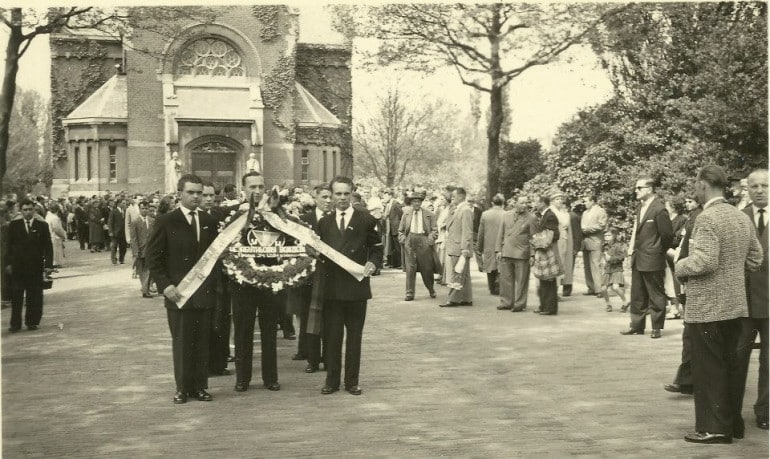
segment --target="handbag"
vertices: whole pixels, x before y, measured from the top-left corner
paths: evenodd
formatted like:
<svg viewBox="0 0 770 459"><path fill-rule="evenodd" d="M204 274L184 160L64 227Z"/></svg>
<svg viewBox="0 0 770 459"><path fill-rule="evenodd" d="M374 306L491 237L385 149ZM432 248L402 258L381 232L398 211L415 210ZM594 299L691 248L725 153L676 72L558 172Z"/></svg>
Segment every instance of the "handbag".
<svg viewBox="0 0 770 459"><path fill-rule="evenodd" d="M552 247L545 249L539 248L534 251L534 260L532 268L532 272L537 279L548 280L558 277L564 274L563 268L557 253Z"/></svg>
<svg viewBox="0 0 770 459"><path fill-rule="evenodd" d="M43 290L48 290L52 288L53 282L53 278L52 278L44 273L43 276L42 286Z"/></svg>

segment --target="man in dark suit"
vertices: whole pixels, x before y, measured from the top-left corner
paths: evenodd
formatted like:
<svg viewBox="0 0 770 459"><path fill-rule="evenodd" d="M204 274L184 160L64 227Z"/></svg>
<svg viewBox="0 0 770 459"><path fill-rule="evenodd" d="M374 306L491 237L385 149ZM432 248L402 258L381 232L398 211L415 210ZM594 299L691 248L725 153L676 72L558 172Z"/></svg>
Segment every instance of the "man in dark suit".
<svg viewBox="0 0 770 459"><path fill-rule="evenodd" d="M219 261L212 271L211 275L214 279L216 287L216 299L210 323L211 325L209 345L209 374L213 376L229 375L230 373L227 369L228 358L230 349L231 299L227 278ZM204 181L200 210L208 214L218 223L223 221L229 214L229 210L215 205L215 188L211 182Z"/></svg>
<svg viewBox="0 0 770 459"><path fill-rule="evenodd" d="M367 300L371 298L370 280L368 276L375 272L382 257L382 244L376 229L377 221L370 215L351 208L351 195L353 191L353 181L346 177L336 177L330 184L335 211L323 217L319 222L319 233L321 240L356 263L365 264L364 272L365 278L360 282L346 271L328 259L322 258L319 264L322 271L323 287L323 318L327 343L327 375L322 394L330 394L339 390L342 366L341 356L344 333L347 329L344 387L352 395L360 395L359 376L362 334L366 314Z"/></svg>
<svg viewBox="0 0 770 459"><path fill-rule="evenodd" d="M660 338L665 321L667 299L664 289L664 278L666 263L666 252L673 239L672 223L663 202L654 195L654 179L644 176L636 182L635 193L641 205L635 216L633 233L629 246L629 253L631 257L632 277L630 309L630 325L628 329L619 333L623 335L643 335L646 324L646 316L650 314L652 327L651 338Z"/></svg>
<svg viewBox="0 0 770 459"><path fill-rule="evenodd" d="M403 213L403 206L389 189L383 193L383 200L385 201L384 220L383 226L385 234L385 237L389 239L386 244L388 248L385 260L389 267L394 268L400 268L402 256L401 253L401 245L398 240L398 229Z"/></svg>
<svg viewBox="0 0 770 459"><path fill-rule="evenodd" d="M558 216L550 209L550 197L546 195L542 195L538 203L539 216L534 234L550 229L553 233L552 242L548 249L552 251L558 256L556 245L560 237ZM540 302L540 308L534 311L536 314L545 315L556 315L558 312L558 301L557 294L558 290L557 277L549 279L539 279L538 294Z"/></svg>
<svg viewBox="0 0 770 459"><path fill-rule="evenodd" d="M419 269L424 284L429 293L430 298L436 298L436 293L434 289L434 274L433 255L434 245L438 232L435 214L427 209L422 209L422 204L425 198L425 192L414 192L410 195L408 203L410 207L405 209L398 228L399 240L404 248L406 275L406 284L405 301L413 301L415 293L415 287L416 273Z"/></svg>
<svg viewBox="0 0 770 459"><path fill-rule="evenodd" d="M232 314L234 333L236 380L235 391L242 392L248 390L252 377L252 364L255 320L258 310L258 321L260 332L261 356L261 369L263 384L266 389L273 391L280 390L277 371L277 347L276 336L278 320L285 310L286 294L285 289L276 293L267 289L259 289L247 284L240 284L233 281L230 285L233 299ZM252 171L242 176L242 185L248 202L253 195L255 202L259 203L265 190L264 177L258 172Z"/></svg>
<svg viewBox="0 0 770 459"><path fill-rule="evenodd" d="M171 336L176 386L176 393L173 400L175 404L185 403L190 395L201 401L209 401L213 398L206 390L208 386L208 373L210 318L216 299L215 282L210 275L180 309L176 303L182 298L176 286L194 266L217 235L217 222L206 213L198 211L203 188L201 178L191 174L185 174L179 179L178 186L180 207L157 218L150 237L145 254L151 275L157 286L159 292L163 292Z"/></svg>
<svg viewBox="0 0 770 459"><path fill-rule="evenodd" d="M130 228L130 234L131 248L135 261L136 271L140 280L141 289L143 298L153 298L153 295L149 293L149 268L146 259L146 249L152 227L154 224L154 219L148 215L149 209L149 203L146 201L141 201L138 205L139 213L139 217L134 219L131 223Z"/></svg>
<svg viewBox="0 0 770 459"><path fill-rule="evenodd" d="M12 311L9 331L13 333L18 332L21 328L22 310L26 295L26 312L24 320L25 324L29 330L36 330L39 326L43 311L43 276L50 274L53 270L53 248L48 224L44 221L34 218L36 204L31 200L26 198L21 201L20 207L22 219L13 220L9 223L6 242L7 256L3 261L5 271L10 277Z"/></svg>
<svg viewBox="0 0 770 459"><path fill-rule="evenodd" d="M293 355L293 360L307 360L308 364L305 369L305 373L313 373L319 370L320 364L325 361L322 349L323 336L307 332L313 286L306 285L287 292L291 299L299 303L299 309L300 329L297 354ZM328 184L321 184L314 188L315 207L302 215L300 219L312 228L314 232L318 233L318 221L332 209L331 191Z"/></svg>
<svg viewBox="0 0 770 459"><path fill-rule="evenodd" d="M124 264L125 253L127 249L126 245L125 230L125 206L123 198L120 197L115 200L115 205L110 211L108 218L108 230L110 238L111 258L113 264Z"/></svg>
<svg viewBox="0 0 770 459"><path fill-rule="evenodd" d="M741 319L742 327L738 345L738 356L743 382L740 387L738 413L741 411L752 349L757 333L760 337L758 395L754 408L757 426L762 429L768 430L768 309L770 309L768 298L768 233L767 229L768 181L768 170L756 170L747 177L748 191L752 204L742 210L752 221L763 252L763 262L757 272L746 271L746 282L749 316Z"/></svg>

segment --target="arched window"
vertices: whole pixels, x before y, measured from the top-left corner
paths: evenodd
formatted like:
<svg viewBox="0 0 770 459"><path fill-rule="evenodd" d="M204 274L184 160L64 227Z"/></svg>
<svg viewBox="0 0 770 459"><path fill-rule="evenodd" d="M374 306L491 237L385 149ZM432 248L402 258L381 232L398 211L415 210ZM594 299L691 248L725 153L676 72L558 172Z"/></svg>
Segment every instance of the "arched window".
<svg viewBox="0 0 770 459"><path fill-rule="evenodd" d="M187 44L178 56L176 68L176 76L202 76L222 78L245 77L246 73L242 57L237 50L223 40L209 37L195 40Z"/></svg>

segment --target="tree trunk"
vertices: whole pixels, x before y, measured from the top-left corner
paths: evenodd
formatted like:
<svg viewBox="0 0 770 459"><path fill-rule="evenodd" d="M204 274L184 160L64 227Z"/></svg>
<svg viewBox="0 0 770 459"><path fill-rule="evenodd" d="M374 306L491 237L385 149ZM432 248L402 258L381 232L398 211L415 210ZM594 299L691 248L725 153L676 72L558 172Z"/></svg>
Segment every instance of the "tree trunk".
<svg viewBox="0 0 770 459"><path fill-rule="evenodd" d="M19 49L24 40L20 23L21 10L15 7L12 16L12 20L18 14L19 22L14 22L10 28L10 32L6 49L6 63L0 95L0 191L3 191L3 180L6 172L7 162L7 152L9 141L9 126L16 90L16 76L18 71Z"/></svg>
<svg viewBox="0 0 770 459"><path fill-rule="evenodd" d="M490 106L490 118L487 130L488 145L487 156L487 183L486 202L491 204L493 195L499 192L499 179L500 175L499 164L500 135L503 122L503 87L499 85L503 75L500 63L500 35L501 25L500 10L501 4L491 5L493 11L489 37L490 45L491 77Z"/></svg>

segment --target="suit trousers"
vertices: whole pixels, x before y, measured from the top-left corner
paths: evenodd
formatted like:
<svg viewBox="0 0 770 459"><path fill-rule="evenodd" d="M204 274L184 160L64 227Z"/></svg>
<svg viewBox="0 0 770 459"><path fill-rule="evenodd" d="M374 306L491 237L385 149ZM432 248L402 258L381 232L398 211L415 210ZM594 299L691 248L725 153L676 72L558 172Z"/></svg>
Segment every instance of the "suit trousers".
<svg viewBox="0 0 770 459"><path fill-rule="evenodd" d="M433 246L428 244L428 237L423 234L410 234L406 236L404 247L404 253L406 276L406 295L414 296L415 292L415 288L416 272L419 271L424 285L429 292L434 292L434 286Z"/></svg>
<svg viewBox="0 0 770 459"><path fill-rule="evenodd" d="M525 309L527 305L527 296L530 270L529 259L517 259L506 257L502 257L498 264L500 275L500 305L506 308L511 308L517 310Z"/></svg>
<svg viewBox="0 0 770 459"><path fill-rule="evenodd" d="M768 319L741 318L741 332L737 347L738 360L740 365L739 370L741 374L743 382L740 386L739 402L738 409L742 409L747 376L750 365L751 355L754 341L758 333L760 337L758 396L754 408L754 413L757 418L768 419Z"/></svg>
<svg viewBox="0 0 770 459"><path fill-rule="evenodd" d="M602 254L602 250L583 250L583 258L585 281L589 293L598 293L601 291L602 281L602 270L600 267L600 262Z"/></svg>
<svg viewBox="0 0 770 459"><path fill-rule="evenodd" d="M737 356L737 345L741 330L741 319L733 319L722 321L689 324L693 348L692 368L693 372L696 422L696 431L722 434L732 437L734 432L743 434L743 423L738 404L741 385L743 381Z"/></svg>
<svg viewBox="0 0 770 459"><path fill-rule="evenodd" d="M24 324L28 326L39 326L43 312L43 292L42 285L31 286L19 285L13 285L13 279L11 279L11 303L12 309L11 313L10 328L17 330L21 328L22 324L22 313L25 297L26 295L26 311L24 319Z"/></svg>
<svg viewBox="0 0 770 459"><path fill-rule="evenodd" d="M402 255L401 251L402 247L398 240L398 235L389 235L390 239L391 254L386 254L386 258L390 267L393 268L401 268L402 264Z"/></svg>
<svg viewBox="0 0 770 459"><path fill-rule="evenodd" d="M111 255L111 259L114 264L119 261L120 263L124 263L125 256L127 249L127 244L124 235L117 235L110 240Z"/></svg>
<svg viewBox="0 0 770 459"><path fill-rule="evenodd" d="M500 275L499 270L494 270L487 273L487 277L488 289L492 295L500 295Z"/></svg>
<svg viewBox="0 0 770 459"><path fill-rule="evenodd" d="M359 385L359 378L363 328L365 320L367 305L367 300L353 301L346 301L326 299L323 305L323 318L327 342L326 367L327 372L326 385L335 388L339 388L341 379L342 361L342 347L345 331L347 331L347 336L345 340L345 368L344 387L349 387Z"/></svg>
<svg viewBox="0 0 770 459"><path fill-rule="evenodd" d="M301 297L302 304L299 316L299 324L298 348L297 352L300 356L304 356L310 365L316 367L322 362L325 362L322 352L323 330L321 335L312 334L307 332L308 322L312 292L312 285L301 287L298 293Z"/></svg>
<svg viewBox="0 0 770 459"><path fill-rule="evenodd" d="M687 323L685 323L682 335L682 349L681 362L678 368L674 383L683 386L693 386L692 367L692 342L690 337L691 331ZM680 295L679 297L682 307L685 308L685 302L686 297L684 295Z"/></svg>
<svg viewBox="0 0 770 459"><path fill-rule="evenodd" d="M144 257L139 257L135 259L135 267L140 281L141 291L144 294L149 294L149 280L150 274L149 267Z"/></svg>
<svg viewBox="0 0 770 459"><path fill-rule="evenodd" d="M558 286L557 279L552 279L546 280L540 279L538 289L538 294L540 302L540 308L542 312L552 313L554 314L558 313L558 303L557 296Z"/></svg>
<svg viewBox="0 0 770 459"><path fill-rule="evenodd" d="M630 303L630 328L642 331L646 328L646 317L649 313L651 320L651 325L653 329L663 329L665 323L666 307L667 299L664 289L664 270L656 271L638 271L635 267L632 270L632 279Z"/></svg>
<svg viewBox="0 0 770 459"><path fill-rule="evenodd" d="M174 366L174 372L177 391L185 393L208 388L209 340L211 309L186 309L182 310L175 308L167 308L167 317L172 339L172 354Z"/></svg>
<svg viewBox="0 0 770 459"><path fill-rule="evenodd" d="M90 249L89 236L89 229L87 225L78 225L77 231L79 244L81 250L84 250L87 245Z"/></svg>
<svg viewBox="0 0 770 459"><path fill-rule="evenodd" d="M231 320L231 295L226 285L220 285L217 293L217 297L211 322L211 328L209 344L210 350L209 368L211 372L220 373L226 369L228 363ZM226 281L218 280L224 284L228 284Z"/></svg>
<svg viewBox="0 0 770 459"><path fill-rule="evenodd" d="M252 378L252 367L255 319L259 309L258 320L260 332L261 356L261 370L263 383L267 385L278 382L277 367L277 345L276 336L279 317L284 309L286 295L284 291L275 294L270 291L248 287L241 287L233 294L232 315L234 331L236 382L241 383L250 383Z"/></svg>

